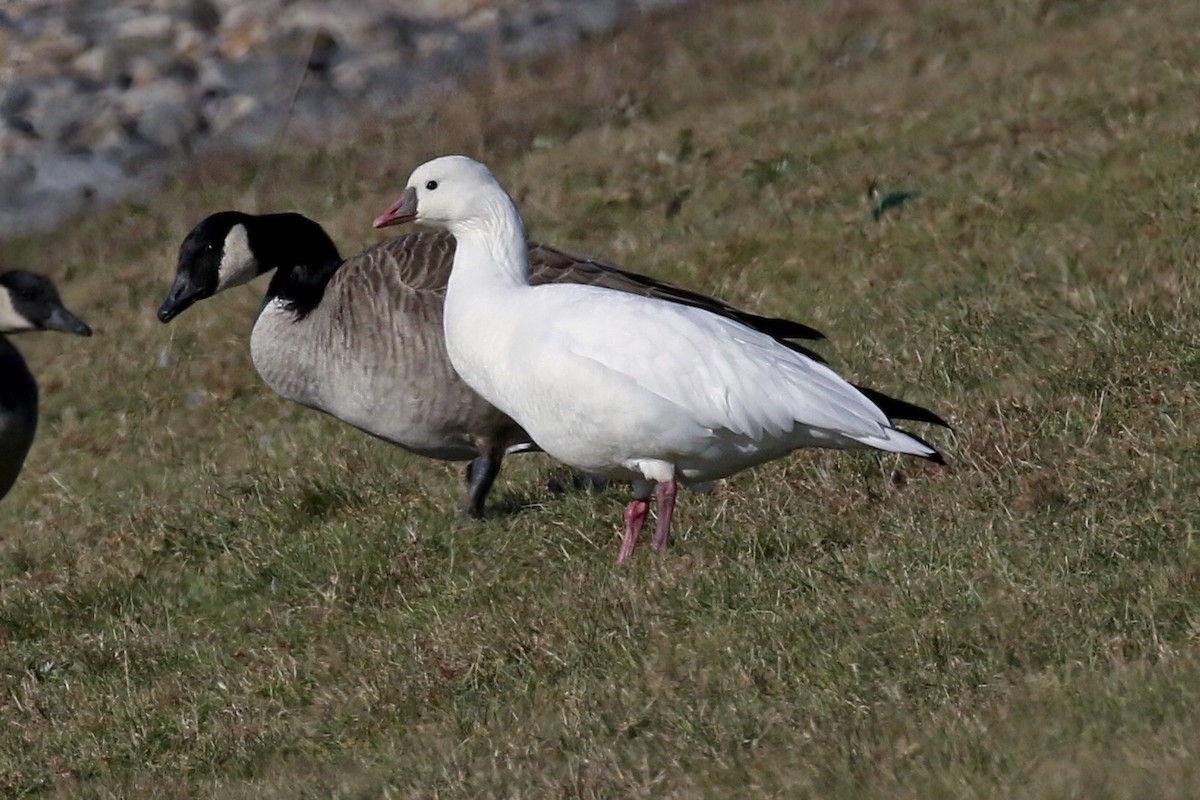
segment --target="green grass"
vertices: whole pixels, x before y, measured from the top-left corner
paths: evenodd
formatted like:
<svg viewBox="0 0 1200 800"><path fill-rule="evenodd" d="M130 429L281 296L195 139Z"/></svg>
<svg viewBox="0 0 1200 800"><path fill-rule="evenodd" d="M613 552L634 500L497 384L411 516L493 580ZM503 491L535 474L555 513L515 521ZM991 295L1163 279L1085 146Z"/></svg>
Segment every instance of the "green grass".
<svg viewBox="0 0 1200 800"><path fill-rule="evenodd" d="M46 334L18 340L44 387L41 432L20 482L0 507L0 795L63 797L609 797L1182 798L1200 795L1199 315L1196 246L1200 5L1190 2L757 2L690 7L540 64L499 68L409 123L366 128L323 149L288 148L270 159L207 155L155 192L67 224L50 236L7 242L2 262L54 273L68 303L99 331L90 341ZM541 455L510 459L482 524L453 517L462 467L421 460L271 395L249 365L248 332L263 286L219 296L164 327L154 319L184 233L214 209L299 210L323 222L348 253L376 239L369 224L425 157L456 150L486 159L521 203L533 236L693 286L762 312L798 317L831 335L824 351L848 376L936 408L957 430L928 432L950 457L950 469L866 454L801 453L732 478L710 495L682 497L672 552L614 567L622 490L552 496L545 485L562 470ZM871 182L882 192L920 193L872 220Z"/></svg>

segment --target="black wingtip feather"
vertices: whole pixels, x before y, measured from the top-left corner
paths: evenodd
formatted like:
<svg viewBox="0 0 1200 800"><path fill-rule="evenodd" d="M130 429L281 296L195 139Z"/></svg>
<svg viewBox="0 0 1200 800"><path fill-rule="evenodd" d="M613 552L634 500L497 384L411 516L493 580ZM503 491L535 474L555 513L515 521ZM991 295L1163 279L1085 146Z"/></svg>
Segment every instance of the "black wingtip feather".
<svg viewBox="0 0 1200 800"><path fill-rule="evenodd" d="M917 436L906 430L901 429L897 429L913 439L930 448L933 452L929 455L921 457L935 464L946 466L947 464L942 454L931 444L926 440L921 437Z"/></svg>
<svg viewBox="0 0 1200 800"><path fill-rule="evenodd" d="M802 323L784 318L761 316L745 312L740 312L740 320L763 333L778 339L825 340L826 336L818 330Z"/></svg>
<svg viewBox="0 0 1200 800"><path fill-rule="evenodd" d="M892 397L870 388L854 384L852 385L870 400L890 419L897 419L929 423L952 429L950 424L934 412L923 407Z"/></svg>

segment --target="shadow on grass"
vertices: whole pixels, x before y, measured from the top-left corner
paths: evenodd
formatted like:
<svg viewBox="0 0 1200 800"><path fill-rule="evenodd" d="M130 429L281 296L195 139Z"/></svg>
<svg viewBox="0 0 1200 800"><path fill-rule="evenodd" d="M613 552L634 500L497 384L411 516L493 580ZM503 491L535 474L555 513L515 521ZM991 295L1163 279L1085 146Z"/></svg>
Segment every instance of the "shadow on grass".
<svg viewBox="0 0 1200 800"><path fill-rule="evenodd" d="M508 518L561 501L568 497L583 494L598 496L605 496L626 490L627 485L572 470L563 469L552 472L538 490L505 489L493 495L486 507L485 516L491 519Z"/></svg>
<svg viewBox="0 0 1200 800"><path fill-rule="evenodd" d="M166 512L158 527L162 532L161 553L191 560L208 560L230 550L243 536L252 536L261 531L264 519L295 531L319 525L337 517L369 506L372 500L358 487L342 483L326 483L315 480L305 481L294 487L282 487L266 478L240 482L225 487L220 493L220 510L208 513L194 519L180 519L172 512Z"/></svg>

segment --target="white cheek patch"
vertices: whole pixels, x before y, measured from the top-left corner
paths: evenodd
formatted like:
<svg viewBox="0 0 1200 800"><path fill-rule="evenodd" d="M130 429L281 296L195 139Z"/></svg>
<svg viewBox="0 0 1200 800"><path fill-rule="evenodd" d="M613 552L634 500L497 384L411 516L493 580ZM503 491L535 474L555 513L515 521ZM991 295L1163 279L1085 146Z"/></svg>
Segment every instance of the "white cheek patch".
<svg viewBox="0 0 1200 800"><path fill-rule="evenodd" d="M250 248L245 227L238 223L231 229L224 242L222 258L218 268L218 292L250 281L259 274L257 261Z"/></svg>
<svg viewBox="0 0 1200 800"><path fill-rule="evenodd" d="M5 289L0 289L0 333L15 333L33 330L36 328L29 321L14 308L10 293Z"/></svg>

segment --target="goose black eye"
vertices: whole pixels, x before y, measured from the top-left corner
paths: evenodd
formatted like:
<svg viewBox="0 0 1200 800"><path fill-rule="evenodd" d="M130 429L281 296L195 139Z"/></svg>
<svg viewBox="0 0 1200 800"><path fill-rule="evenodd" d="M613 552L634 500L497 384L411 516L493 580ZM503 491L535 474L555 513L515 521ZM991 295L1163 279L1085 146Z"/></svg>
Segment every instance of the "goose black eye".
<svg viewBox="0 0 1200 800"><path fill-rule="evenodd" d="M425 188L431 191L435 190L438 186L438 182L434 180L431 180L426 183Z"/></svg>

